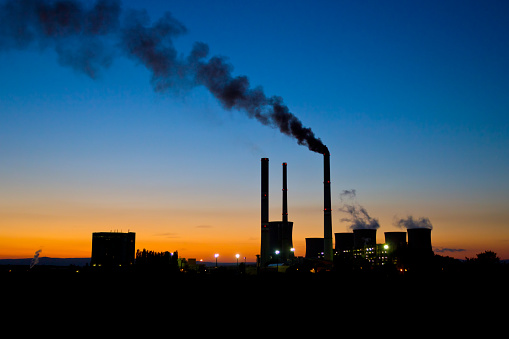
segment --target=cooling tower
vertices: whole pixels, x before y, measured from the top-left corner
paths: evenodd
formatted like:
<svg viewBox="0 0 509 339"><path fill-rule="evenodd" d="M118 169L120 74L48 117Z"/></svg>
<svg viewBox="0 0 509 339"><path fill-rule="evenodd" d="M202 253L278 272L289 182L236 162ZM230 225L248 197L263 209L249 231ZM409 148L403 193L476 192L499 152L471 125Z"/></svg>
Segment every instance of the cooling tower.
<svg viewBox="0 0 509 339"><path fill-rule="evenodd" d="M409 250L414 251L418 251L424 253L428 252L432 252L431 237L431 229L427 228L407 228L408 238L408 246Z"/></svg>
<svg viewBox="0 0 509 339"><path fill-rule="evenodd" d="M306 252L305 257L308 258L313 259L320 258L323 256L324 250L324 239L322 238L307 238L305 239L306 245Z"/></svg>
<svg viewBox="0 0 509 339"><path fill-rule="evenodd" d="M340 253L344 251L349 251L353 250L354 246L354 234L352 233L335 233L335 249L337 253Z"/></svg>
<svg viewBox="0 0 509 339"><path fill-rule="evenodd" d="M389 251L392 252L406 247L406 232L385 232L385 242L389 247Z"/></svg>
<svg viewBox="0 0 509 339"><path fill-rule="evenodd" d="M375 247L376 245L376 229L355 229L353 230L354 238L354 248L357 249L361 249L367 247Z"/></svg>

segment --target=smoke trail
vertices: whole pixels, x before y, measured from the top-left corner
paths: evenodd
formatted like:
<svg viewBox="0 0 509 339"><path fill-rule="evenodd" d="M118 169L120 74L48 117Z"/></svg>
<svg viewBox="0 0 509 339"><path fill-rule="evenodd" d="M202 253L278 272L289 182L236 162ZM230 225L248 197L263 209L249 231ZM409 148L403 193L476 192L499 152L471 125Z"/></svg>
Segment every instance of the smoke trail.
<svg viewBox="0 0 509 339"><path fill-rule="evenodd" d="M32 269L39 261L39 256L42 250L40 249L36 251L34 257L33 257L30 265L30 269Z"/></svg>
<svg viewBox="0 0 509 339"><path fill-rule="evenodd" d="M0 9L0 50L25 49L35 44L41 49L52 48L56 51L59 63L84 73L93 78L98 77L102 69L107 68L118 54L123 55L145 66L151 73L151 80L154 90L158 92L178 92L188 90L196 86L205 86L224 108L242 111L262 124L276 128L282 133L296 139L298 144L306 146L312 151L324 154L328 153L328 149L310 128L304 127L302 123L289 109L278 96L267 97L261 87L252 87L247 76L232 76L233 67L224 57L212 56L207 60L209 46L202 42L197 42L188 56L184 56L176 50L172 40L188 32L186 27L169 13L165 14L155 22L151 24L146 11L134 10L123 11L118 0L97 0L93 6L86 6L75 0L7 0L2 3Z"/></svg>
<svg viewBox="0 0 509 339"><path fill-rule="evenodd" d="M81 3L73 1L53 1L19 0L17 1L7 1L1 4L0 11L0 50L17 49L24 49L34 45L41 49L52 48L56 51L59 63L85 73L92 78L96 78L100 69L109 66L113 60L114 52L113 48L107 45L107 37L115 32L118 28L118 21L120 10L117 1L98 1L90 8L85 8Z"/></svg>
<svg viewBox="0 0 509 339"><path fill-rule="evenodd" d="M406 218L401 218L397 219L394 221L394 225L401 228L411 229L416 228L421 228L432 229L433 227L428 217L423 217L414 220L413 216L409 216Z"/></svg>
<svg viewBox="0 0 509 339"><path fill-rule="evenodd" d="M364 207L360 205L355 201L356 195L356 189L350 190L343 190L340 196L342 202L346 198L353 201L349 204L345 203L339 210L342 212L347 213L350 217L343 218L339 221L344 222L349 222L350 224L349 228L353 230L356 229L378 229L380 226L377 218L372 218Z"/></svg>

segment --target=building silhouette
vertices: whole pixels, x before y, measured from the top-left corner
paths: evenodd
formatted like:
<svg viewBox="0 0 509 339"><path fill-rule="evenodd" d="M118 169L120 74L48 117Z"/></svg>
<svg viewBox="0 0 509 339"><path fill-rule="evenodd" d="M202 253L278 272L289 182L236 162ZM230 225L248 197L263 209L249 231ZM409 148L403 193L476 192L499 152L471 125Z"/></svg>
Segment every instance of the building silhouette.
<svg viewBox="0 0 509 339"><path fill-rule="evenodd" d="M292 233L293 233L293 222L288 220L287 189L287 163L282 164L283 173L282 221L269 221L269 158L261 158L261 236L260 263L262 267L272 263L283 262L290 260L294 258Z"/></svg>
<svg viewBox="0 0 509 339"><path fill-rule="evenodd" d="M376 244L376 229L356 229L352 232L342 233L335 233L335 254L336 262L348 262L358 266L382 266L388 264L394 265L402 270L419 268L420 269L430 263L434 255L431 242L431 229L427 228L411 228L404 232L385 232L385 242L381 244ZM308 250L306 250L306 256L308 256Z"/></svg>
<svg viewBox="0 0 509 339"><path fill-rule="evenodd" d="M135 256L135 232L129 232L125 233L119 232L97 232L92 234L92 250L91 265L94 267L115 268L122 267L129 267L134 264Z"/></svg>

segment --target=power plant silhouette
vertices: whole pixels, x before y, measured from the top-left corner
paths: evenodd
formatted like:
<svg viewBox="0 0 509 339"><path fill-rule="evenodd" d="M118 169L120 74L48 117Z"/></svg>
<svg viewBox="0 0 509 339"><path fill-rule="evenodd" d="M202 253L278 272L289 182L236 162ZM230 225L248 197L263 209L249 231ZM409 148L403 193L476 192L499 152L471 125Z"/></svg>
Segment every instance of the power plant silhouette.
<svg viewBox="0 0 509 339"><path fill-rule="evenodd" d="M413 263L427 260L433 256L431 241L431 228L424 227L408 228L406 232L385 232L385 244L376 244L377 228L355 228L352 232L334 233L335 246L333 246L330 168L330 154L327 150L324 154L324 238L305 238L306 249L305 254L306 259L340 263L345 261L355 261L360 264L361 260L364 265L383 265L390 263L402 266L408 263L409 258ZM259 263L262 268L275 263L291 263L295 258L293 246L293 222L288 220L287 175L287 163L282 163L282 221L270 221L269 216L269 158L261 158L261 241Z"/></svg>
<svg viewBox="0 0 509 339"><path fill-rule="evenodd" d="M288 189L287 162L282 162L282 220L271 221L269 217L269 158L261 158L261 233L260 252L257 256L257 269L263 269L278 265L277 270L283 267L295 266L303 261L318 263L327 268L344 265L351 267L371 267L391 264L403 270L413 265L429 261L434 255L431 243L431 223L421 221L414 223L406 222L407 232L385 232L385 243L377 244L377 235L378 221L375 227L370 227L371 223L353 228L351 232L334 233L335 246L333 246L330 167L330 152L323 152L324 198L324 205L323 238L305 238L305 257L296 257L293 244L293 235L294 223L288 218ZM136 261L143 257L144 261L150 260L148 256L135 257L135 233L98 232L93 234L91 265L103 267L133 266ZM146 252L161 260L178 260L177 252L154 253ZM195 264L190 266L197 266L195 259L190 258L186 262Z"/></svg>
<svg viewBox="0 0 509 339"><path fill-rule="evenodd" d="M261 158L261 239L260 262L262 267L272 262L284 262L289 259L294 258L292 233L293 229L293 222L288 221L287 190L287 163L282 164L283 187L282 188L283 195L282 200L282 221L269 221L269 158ZM328 151L324 151L324 237L322 241L321 251L325 260L329 261L333 261L332 222L330 167L330 155Z"/></svg>
<svg viewBox="0 0 509 339"><path fill-rule="evenodd" d="M287 163L282 163L283 173L283 186L282 190L283 194L282 203L282 221L269 221L269 158L261 158L261 239L260 262L263 267L272 262L284 262L289 259L293 258L293 241L292 236L293 226L293 222L288 221L287 194Z"/></svg>

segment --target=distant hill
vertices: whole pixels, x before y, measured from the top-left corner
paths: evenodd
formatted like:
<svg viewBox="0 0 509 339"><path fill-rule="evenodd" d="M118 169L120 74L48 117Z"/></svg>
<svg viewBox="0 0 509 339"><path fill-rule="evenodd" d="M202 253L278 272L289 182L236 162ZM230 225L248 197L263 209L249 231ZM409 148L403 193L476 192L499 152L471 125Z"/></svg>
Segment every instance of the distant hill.
<svg viewBox="0 0 509 339"><path fill-rule="evenodd" d="M90 258L61 258L39 257L37 265L62 266L71 266L69 265L84 266L90 263ZM30 265L33 259L31 258L26 258L22 259L0 259L0 265Z"/></svg>

